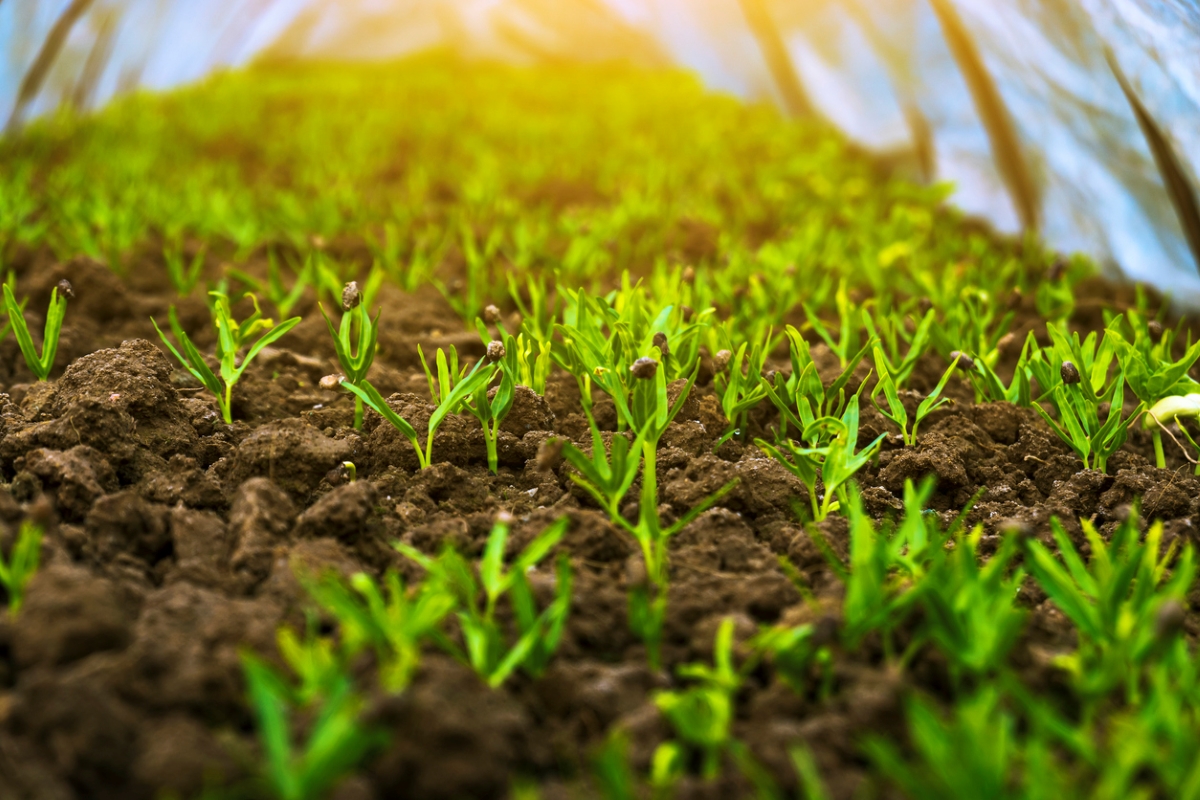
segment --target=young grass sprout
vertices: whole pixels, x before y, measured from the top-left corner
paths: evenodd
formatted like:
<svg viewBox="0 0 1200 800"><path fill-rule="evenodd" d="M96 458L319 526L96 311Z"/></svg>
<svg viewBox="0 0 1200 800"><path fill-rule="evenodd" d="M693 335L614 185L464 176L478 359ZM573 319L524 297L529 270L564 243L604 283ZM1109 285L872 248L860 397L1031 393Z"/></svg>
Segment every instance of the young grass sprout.
<svg viewBox="0 0 1200 800"><path fill-rule="evenodd" d="M343 316L336 330L322 306L318 304L334 343L337 356L345 382L357 386L365 381L375 358L377 348L379 312L371 319L362 301L362 297L356 282L350 282L344 287L342 299ZM363 398L355 393L353 427L361 431L363 418Z"/></svg>
<svg viewBox="0 0 1200 800"><path fill-rule="evenodd" d="M437 375L436 379L419 348L420 357L426 372L431 394L437 404L427 424L425 448L422 449L418 434L411 424L394 411L370 381L363 379L357 384L344 381L340 384L363 401L365 405L381 415L408 440L414 449L421 469L427 468L432 464L433 446L437 430L448 415L459 410L480 387L486 387L494 374L495 367L481 359L468 371L464 364L460 369L456 349L451 347L449 360L440 347L437 352L436 361Z"/></svg>
<svg viewBox="0 0 1200 800"><path fill-rule="evenodd" d="M220 367L215 374L180 324L173 305L169 312L170 326L179 347L170 340L153 319L152 324L164 343L179 362L214 395L223 419L227 424L232 423L232 390L255 357L266 347L279 339L301 321L298 316L275 324L270 318L264 318L253 295L248 295L254 304L254 313L240 323L233 318L228 295L211 291L213 323L217 331L216 359ZM239 364L238 354L248 345L248 349ZM257 335L257 339L249 343Z"/></svg>
<svg viewBox="0 0 1200 800"><path fill-rule="evenodd" d="M38 353L23 314L24 303L17 303L10 281L3 284L4 302L11 328L27 365L38 381L46 381L53 368L67 306L68 299L75 297L71 283L63 279L52 290L46 316L42 344L42 353Z"/></svg>
<svg viewBox="0 0 1200 800"><path fill-rule="evenodd" d="M21 524L7 561L0 551L0 583L8 597L8 613L12 616L16 616L24 603L25 589L37 571L39 566L43 533L41 527L27 520Z"/></svg>
<svg viewBox="0 0 1200 800"><path fill-rule="evenodd" d="M554 581L555 599L538 614L529 575L561 540L567 530L568 518L560 519L535 538L517 557L509 569L503 568L512 519L503 513L494 523L476 574L467 561L450 546L438 558L432 558L403 543L396 543L397 550L426 569L430 580L443 587L456 599L458 620L465 648L461 648L446 637L439 637L439 643L461 661L471 667L493 688L500 687L519 667L536 677L546 669L561 639L571 604L572 571L566 555L559 557ZM510 646L506 641L505 628L497 618L498 603L505 595L509 596L516 618L519 636ZM485 601L480 605L480 593Z"/></svg>

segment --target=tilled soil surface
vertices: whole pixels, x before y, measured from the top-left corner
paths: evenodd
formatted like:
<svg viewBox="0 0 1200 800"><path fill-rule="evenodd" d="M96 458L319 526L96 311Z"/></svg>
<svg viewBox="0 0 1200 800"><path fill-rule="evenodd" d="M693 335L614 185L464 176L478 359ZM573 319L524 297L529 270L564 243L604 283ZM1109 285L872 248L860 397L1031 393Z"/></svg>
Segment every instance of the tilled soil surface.
<svg viewBox="0 0 1200 800"><path fill-rule="evenodd" d="M53 382L33 385L11 336L0 344L0 518L5 549L21 520L31 515L48 526L43 565L17 618L0 617L0 799L194 797L204 786L243 778L258 756L237 653L245 646L274 659L277 626L303 626L306 598L294 574L297 567L421 576L391 545L398 539L432 554L449 542L477 557L498 510L515 514L514 549L564 514L572 520L563 544L578 574L566 634L551 669L537 682L519 674L496 691L449 657L430 651L411 689L398 698L371 697L369 715L392 734L389 747L337 791L337 798L484 798L505 796L518 776L540 784L545 797L577 796L590 752L615 724L629 732L635 766L646 769L654 746L670 734L650 697L682 662L709 661L717 625L731 615L742 638L762 624L837 619L842 588L792 509L807 500L801 483L754 447L732 442L712 451L725 426L707 374L664 439L659 461L662 512L667 518L684 512L735 477L738 486L673 540L663 673L652 672L626 620L626 591L638 572L634 546L567 478L566 468L536 470L539 444L554 434L590 444L573 379L555 374L544 398L522 390L500 436L500 475L487 472L483 438L474 419L451 417L437 435L434 467L419 472L409 443L370 411L363 432L353 431L350 397L317 387L337 367L324 322L310 303L303 323L257 361L235 392L234 425L223 425L214 404L160 348L148 318L164 318L172 299L147 267L127 282L85 260L61 265L28 259L22 281L33 309L44 309L50 288L65 276L75 285ZM1149 467L1150 442L1136 434L1105 475L1085 470L1034 412L1002 404L974 405L968 386L950 389L956 402L924 422L919 444L906 450L893 438L859 479L867 509L881 519L898 511L905 479L936 474L935 508L949 521L978 493L968 521L985 525L985 544L1007 519L1024 520L1049 545L1050 517L1059 516L1076 535L1080 516L1112 527L1141 496L1146 516L1165 519L1169 538L1192 535L1200 484L1177 451L1170 470ZM949 670L932 650L920 652L903 675L887 670L879 644L869 641L856 653L836 653L832 699L796 694L764 667L752 675L739 701L735 732L786 787L795 787L786 747L800 741L810 746L834 797L850 797L868 778L859 743L866 732L904 738L902 697L913 686L936 696L949 691ZM385 287L380 352L371 380L420 431L430 408L415 349L454 344L471 359L484 350L434 291L407 297ZM1074 646L1066 622L1030 582L1024 598L1032 620L1013 657L1031 685L1054 691L1053 655ZM203 349L213 344L203 301L179 300L180 317ZM748 788L728 777L715 784L687 783L681 797L736 797ZM847 523L836 516L821 525L833 548L845 550ZM915 390L930 389L944 366L932 358L916 372ZM888 429L868 403L861 442ZM776 420L765 407L753 417L751 434L762 433ZM1115 289L1096 284L1098 302L1119 302ZM804 587L789 580L780 556L798 568ZM341 462L355 462L360 480L347 483ZM615 423L611 405L600 398L598 417Z"/></svg>

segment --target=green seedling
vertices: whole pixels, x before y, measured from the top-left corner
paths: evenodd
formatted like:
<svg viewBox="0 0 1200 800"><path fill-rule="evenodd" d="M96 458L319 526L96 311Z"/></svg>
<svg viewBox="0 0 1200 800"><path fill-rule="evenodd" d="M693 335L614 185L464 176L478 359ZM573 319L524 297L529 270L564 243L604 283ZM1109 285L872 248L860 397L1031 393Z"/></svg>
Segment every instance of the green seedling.
<svg viewBox="0 0 1200 800"><path fill-rule="evenodd" d="M195 288L201 276L204 267L207 250L207 246L201 246L190 260L186 264L181 243L176 241L163 249L164 266L171 284L180 298L189 296Z"/></svg>
<svg viewBox="0 0 1200 800"><path fill-rule="evenodd" d="M557 298L553 297L543 275L526 274L523 288L514 273L510 271L505 274L509 293L522 318L521 325L522 331L528 333L531 339L539 343L551 341L554 331L554 322L558 314Z"/></svg>
<svg viewBox="0 0 1200 800"><path fill-rule="evenodd" d="M543 338L522 331L513 336L505 329L498 310L492 305L485 309L486 320L477 317L475 321L476 327L485 346L490 345L493 339L487 327L489 322L495 325L500 335L499 341L505 350L505 365L515 384L529 387L535 394L544 395L547 381L553 364L553 345L549 337Z"/></svg>
<svg viewBox="0 0 1200 800"><path fill-rule="evenodd" d="M10 616L16 616L24 603L25 589L37 571L39 566L43 533L42 528L34 523L27 520L21 524L7 561L0 552L0 584L4 589L8 599L8 612Z"/></svg>
<svg viewBox="0 0 1200 800"><path fill-rule="evenodd" d="M562 339L562 352L555 351L555 360L576 378L582 394L589 392L592 384L611 397L617 410L619 430L640 430L641 424L633 406L636 381L634 366L639 359L654 359L667 380L687 379L690 387L699 369L698 340L704 322L681 323L679 314L673 306L667 306L655 312L647 306L640 287L629 286L627 279L624 291L613 293L613 302L592 296L582 290L570 294L563 316L564 323L555 326Z"/></svg>
<svg viewBox="0 0 1200 800"><path fill-rule="evenodd" d="M948 398L940 397L957 366L957 360L948 367L935 387L918 405L910 429L907 409L900 398L897 381L891 376L889 364L878 344L874 349L875 364L879 376L871 397L873 403L880 413L899 428L905 446L915 446L920 423L933 411L951 402ZM888 405L886 410L877 403L876 398L879 393L883 393Z"/></svg>
<svg viewBox="0 0 1200 800"><path fill-rule="evenodd" d="M348 680L342 681L314 705L315 716L302 744L297 746L292 735L294 704L292 700L294 693L285 678L252 654L242 653L242 664L248 688L249 702L254 713L265 758L262 780L266 792L277 800L318 800L326 796L335 784L385 741L383 734L364 728L360 721L361 701L354 693Z"/></svg>
<svg viewBox="0 0 1200 800"><path fill-rule="evenodd" d="M298 685L292 688L292 696L298 705L307 707L334 693L339 685L345 681L347 672L347 659L344 651L332 637L320 634L317 615L311 611L305 614L306 622L303 638L289 626L281 625L276 632L276 642L280 655L299 680Z"/></svg>
<svg viewBox="0 0 1200 800"><path fill-rule="evenodd" d="M982 676L999 670L1022 630L1026 614L1014 604L1026 573L1010 568L1020 549L1020 541L1017 535L1007 535L1000 547L982 566L978 550L983 528L978 526L967 535L961 529L949 536L935 536L933 552L935 559L922 583L919 604L925 610L923 635L928 636L948 658L956 675ZM944 545L953 542L954 547L948 551Z"/></svg>
<svg viewBox="0 0 1200 800"><path fill-rule="evenodd" d="M437 375L436 379L418 346L422 363L425 369L432 396L437 404L428 421L425 446L423 450L417 432L410 423L398 415L369 381L364 378L358 385L344 381L340 384L363 401L365 405L380 414L410 442L416 453L420 469L427 469L432 463L433 445L438 428L449 414L458 411L480 386L486 387L493 376L495 367L480 360L469 370L464 366L460 369L455 348L451 347L449 361L442 349L438 349L436 359Z"/></svg>
<svg viewBox="0 0 1200 800"><path fill-rule="evenodd" d="M591 760L592 773L603 800L637 800L640 796L638 789L638 780L630 763L629 756L629 736L622 730L616 727L606 738L603 745L598 748Z"/></svg>
<svg viewBox="0 0 1200 800"><path fill-rule="evenodd" d="M955 302L938 304L944 316L931 327L931 337L935 348L944 359L951 360L954 352L970 353L974 359L991 369L995 369L1000 359L1002 349L1015 318L1015 311L1005 308L992 293L977 286L970 286L960 291Z"/></svg>
<svg viewBox="0 0 1200 800"><path fill-rule="evenodd" d="M1094 331L1081 341L1077 332L1069 337L1056 326L1047 325L1053 345L1035 352L1028 362L1028 368L1044 392L1041 399L1049 400L1058 418L1051 417L1037 402L1032 405L1061 440L1071 447L1087 469L1107 470L1107 460L1127 441L1129 425L1141 414L1144 404L1140 404L1127 416L1123 414L1125 374L1119 367L1110 382L1108 377L1115 355L1112 337L1098 338ZM1105 406L1107 410L1102 421L1101 412Z"/></svg>
<svg viewBox="0 0 1200 800"><path fill-rule="evenodd" d="M376 355L378 335L378 324L381 308L372 319L364 306L356 281L344 286L342 301L343 315L336 330L322 305L318 304L334 343L335 349L345 382L359 386L367 377ZM355 405L353 427L361 431L363 419L363 399L355 393L354 401Z"/></svg>
<svg viewBox="0 0 1200 800"><path fill-rule="evenodd" d="M1061 324L1070 319L1075 307L1073 284L1089 271L1085 265L1079 264L1077 260L1059 259L1051 268L1043 280L1038 281L1035 297L1035 308L1041 317L1050 322Z"/></svg>
<svg viewBox="0 0 1200 800"><path fill-rule="evenodd" d="M47 380L54 365L62 326L66 312L68 298L75 296L69 281L62 280L52 290L46 317L42 345L42 351L39 356L24 316L24 302L17 303L10 280L3 284L4 302L11 327L28 368L39 381Z"/></svg>
<svg viewBox="0 0 1200 800"><path fill-rule="evenodd" d="M488 384L482 383L477 386L473 395L464 402L465 407L479 422L483 432L489 470L494 474L498 473L498 440L500 428L511 409L514 401L516 384L513 375L513 364L505 362L506 349L498 342L494 342L495 347L489 345L488 358L499 365L500 382L489 398Z"/></svg>
<svg viewBox="0 0 1200 800"><path fill-rule="evenodd" d="M568 477L592 496L614 523L620 518L620 504L635 480L641 464L642 446L646 437L642 434L631 443L626 433L612 434L610 448L606 450L600 431L593 427L592 433L593 439L591 454L586 454L572 443L562 440L562 455L577 472L568 473Z"/></svg>
<svg viewBox="0 0 1200 800"><path fill-rule="evenodd" d="M1158 401L1146 411L1143 420L1143 426L1151 430L1154 438L1156 457L1160 468L1165 467L1165 455L1162 449L1161 433L1165 431L1170 435L1169 430L1166 426L1173 422L1179 422L1179 430L1189 442L1193 448L1200 452L1200 446L1180 421L1187 418L1194 419L1200 418L1200 393L1192 393L1187 395L1166 397ZM1200 476L1200 461L1196 461L1196 474Z"/></svg>
<svg viewBox="0 0 1200 800"><path fill-rule="evenodd" d="M503 231L497 227L491 228L482 242L468 221L460 218L457 223L459 248L465 263L465 273L463 279L456 279L448 283L435 278L434 283L447 302L462 319L469 320L483 307L487 291L494 285L493 268L503 241Z"/></svg>
<svg viewBox="0 0 1200 800"><path fill-rule="evenodd" d="M662 627L665 620L668 578L668 541L677 533L718 502L736 483L730 482L689 510L669 526L662 526L658 514L657 471L656 467L658 442L684 405L696 378L695 370L674 402L669 403L664 372L653 359L642 358L630 368L636 382L632 394L631 417L638 426L642 458L642 487L637 521L633 524L618 515L614 520L632 536L640 548L647 576L647 583L633 588L629 601L631 628L646 642L649 660L653 668L658 669Z"/></svg>
<svg viewBox="0 0 1200 800"><path fill-rule="evenodd" d="M833 657L830 644L815 624L807 623L795 627L779 626L764 629L751 640L751 645L757 655L770 663L781 680L797 693L803 696L809 692L814 666L821 671L819 698L828 697L832 690L833 673L832 669Z"/></svg>
<svg viewBox="0 0 1200 800"><path fill-rule="evenodd" d="M956 359L957 364L967 375L973 386L977 400L986 400L990 402L1006 402L1025 407L1033 406L1030 381L1032 376L1028 364L1031 356L1039 350L1035 334L1031 330L1023 345L1015 367L1012 379L1006 385L994 368L981 359L977 359L960 352Z"/></svg>
<svg viewBox="0 0 1200 800"><path fill-rule="evenodd" d="M879 771L908 797L950 800L966 797L988 798L994 800L1052 799L1072 796L1064 776L1049 763L1043 745L1036 741L1022 745L1018 738L1016 719L1004 709L999 692L993 687L987 687L959 702L947 720L927 701L912 699L907 708L908 728L916 759L901 753L894 744L877 736L869 737L865 747L867 754Z"/></svg>
<svg viewBox="0 0 1200 800"><path fill-rule="evenodd" d="M211 311L217 334L216 359L219 365L219 375L212 370L179 323L174 306L169 309L170 326L179 348L166 335L152 318L152 323L164 343L179 362L214 395L226 424L232 423L232 390L255 357L266 347L279 339L301 321L298 316L275 324L270 318L264 318L253 295L248 295L254 303L255 312L240 323L233 318L228 296L220 292L209 292L213 301ZM239 365L238 354L248 345L250 345Z"/></svg>
<svg viewBox="0 0 1200 800"><path fill-rule="evenodd" d="M881 312L877 317L872 315L865 304L862 311L863 323L869 337L879 342L875 349L877 369L880 358L887 364L887 373L891 375L897 387L904 387L920 359L928 350L931 344L931 330L937 313L931 308L923 314L912 332L908 332L908 315L899 311Z"/></svg>
<svg viewBox="0 0 1200 800"><path fill-rule="evenodd" d="M1161 522L1154 523L1142 539L1136 513L1131 513L1106 542L1089 520L1080 521L1092 554L1087 564L1058 520L1052 520L1053 535L1059 554L1057 558L1038 541L1031 539L1025 541L1025 565L1057 607L1074 623L1081 637L1077 652L1058 658L1057 663L1070 674L1082 695L1096 699L1123 683L1128 701L1136 703L1139 691L1139 666L1160 653L1161 637L1157 635L1155 621L1167 603L1184 604L1196 573L1194 551L1189 543L1180 552L1177 539L1163 553L1162 546L1163 530Z"/></svg>
<svg viewBox="0 0 1200 800"><path fill-rule="evenodd" d="M367 648L373 651L379 666L380 685L388 692L398 694L407 688L419 665L421 648L424 641L440 639L439 627L444 618L457 607L458 601L448 586L431 578L415 590L407 590L398 575L390 571L383 576L382 589L371 577L363 573L352 575L348 585L335 574L327 574L317 579L302 577L302 583L314 601L337 621L340 635L341 659L344 663Z"/></svg>
<svg viewBox="0 0 1200 800"><path fill-rule="evenodd" d="M776 438L781 442L786 440L789 427L794 428L810 446L819 446L829 442L838 434L838 426L825 424L825 419L835 419L844 416L852 399L857 420L857 394L847 394L847 387L857 366L876 343L871 339L859 350L848 356L842 371L828 388L823 385L807 342L796 328L789 325L785 331L790 343L791 374L786 376L777 372L771 379L760 377L761 384L768 398L779 411L782 423ZM859 387L859 394L865 387L865 383Z"/></svg>
<svg viewBox="0 0 1200 800"><path fill-rule="evenodd" d="M723 759L727 757L755 787L759 798L780 798L780 792L772 777L755 759L748 748L733 736L732 729L737 694L744 682L743 671L752 665L745 665L740 672L734 665L733 653L734 621L727 617L721 624L714 640L712 665L697 663L680 666L677 671L679 678L694 684L686 689L655 692L654 702L672 727L676 738L660 744L652 757L651 784L660 794L669 793L687 771L693 754L698 756L700 778L710 782L720 775Z"/></svg>
<svg viewBox="0 0 1200 800"><path fill-rule="evenodd" d="M1092 763L1100 763L1100 771L1092 796L1112 798L1142 796L1196 798L1200 789L1200 688L1197 682L1196 660L1176 631L1171 631L1175 640L1174 657L1153 666L1146 678L1147 688L1140 704L1126 708L1104 722L1107 730L1088 731L1093 742L1110 742L1102 756L1093 756Z"/></svg>
<svg viewBox="0 0 1200 800"><path fill-rule="evenodd" d="M798 776L802 793L799 797L803 800L831 800L831 796L820 776L816 760L809 749L801 744L789 748L789 757Z"/></svg>
<svg viewBox="0 0 1200 800"><path fill-rule="evenodd" d="M926 579L945 544L945 536L927 518L924 510L933 490L934 482L928 478L917 488L907 480L904 495L905 514L899 525L887 524L880 530L865 512L857 489L851 486L846 507L850 528L849 563L838 557L815 526L810 526L809 533L835 573L846 586L841 634L842 643L853 650L868 633L880 632L885 650L890 656L892 650L890 632L905 620L929 583Z"/></svg>
<svg viewBox="0 0 1200 800"><path fill-rule="evenodd" d="M723 414L728 421L728 427L719 441L718 446L734 435L744 434L747 429L749 412L767 397L767 390L761 379L770 333L769 329L762 344L753 346L743 341L733 352L729 349L718 350L714 355L714 387L720 399Z"/></svg>
<svg viewBox="0 0 1200 800"><path fill-rule="evenodd" d="M844 278L840 283L835 294L835 305L839 327L836 339L832 331L821 321L818 315L808 303L801 304L809 325L838 358L843 370L852 371L854 366L862 357L860 350L864 349L861 337L861 328L858 321L861 317L861 311L850 298Z"/></svg>
<svg viewBox="0 0 1200 800"><path fill-rule="evenodd" d="M846 497L846 486L856 473L874 458L882 443L883 433L861 450L856 450L859 427L859 406L858 395L852 395L840 420L827 417L814 420L801 430L801 437L807 440L827 440L823 447L800 447L788 439L778 448L762 440L756 440L756 445L801 480L808 492L813 521L821 521L844 504ZM823 495L817 491L818 475L823 489Z"/></svg>
<svg viewBox="0 0 1200 800"><path fill-rule="evenodd" d="M1131 312L1129 321L1120 316L1110 319L1105 335L1112 343L1127 386L1148 409L1145 420L1153 438L1157 468L1165 468L1166 464L1162 441L1165 426L1179 417L1196 416L1191 409L1196 403L1186 400L1187 396L1200 394L1200 383L1189 377L1188 372L1200 358L1200 342L1190 343L1179 360L1172 357L1171 346L1175 338L1172 331L1162 330L1157 337L1151 334L1141 317Z"/></svg>
<svg viewBox="0 0 1200 800"><path fill-rule="evenodd" d="M511 409L515 398L519 360L518 342L514 336L503 334L503 340L487 340L486 361L494 366L500 377L500 382L493 392L486 383L477 386L472 396L465 401L465 407L480 423L484 436L489 470L494 474L498 472L498 439L500 428ZM481 336L486 333L486 328L478 318L477 323L480 327Z"/></svg>
<svg viewBox="0 0 1200 800"><path fill-rule="evenodd" d="M555 598L539 615L528 576L561 540L567 529L568 519L560 519L534 539L505 571L504 564L510 526L509 519L500 518L493 525L476 575L467 561L452 548L447 548L436 560L406 544L396 543L400 552L423 567L433 580L453 593L460 609L457 614L465 649L442 637L441 644L458 659L469 666L493 688L499 687L519 668L536 677L546 669L561 639L571 602L572 572L566 555L559 558L556 570ZM504 595L509 595L515 614L519 636L511 646L507 645L504 627L496 618L497 604Z"/></svg>
<svg viewBox="0 0 1200 800"><path fill-rule="evenodd" d="M654 702L670 723L678 739L660 744L652 759L655 767L654 783L660 786L672 783L681 776L687 762L687 750L694 747L701 757L701 776L706 780L713 780L720 774L721 756L732 741L731 725L734 717L735 696L744 679L733 665L733 644L734 624L732 619L726 618L719 627L713 647L713 665L691 664L680 667L678 671L681 678L695 682L694 687L681 691L662 691L655 694Z"/></svg>

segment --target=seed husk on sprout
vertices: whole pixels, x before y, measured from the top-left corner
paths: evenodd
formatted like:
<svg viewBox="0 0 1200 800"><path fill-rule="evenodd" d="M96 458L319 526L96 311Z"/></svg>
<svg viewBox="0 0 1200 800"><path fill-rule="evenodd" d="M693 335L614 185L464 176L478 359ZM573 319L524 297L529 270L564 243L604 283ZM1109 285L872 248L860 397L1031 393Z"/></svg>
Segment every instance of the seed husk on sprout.
<svg viewBox="0 0 1200 800"><path fill-rule="evenodd" d="M1055 261L1048 272L1048 279L1054 282L1058 282L1065 278L1069 265L1066 259L1060 256Z"/></svg>
<svg viewBox="0 0 1200 800"><path fill-rule="evenodd" d="M483 311L483 319L486 324L494 324L501 319L501 313L498 307L493 304L488 304Z"/></svg>
<svg viewBox="0 0 1200 800"><path fill-rule="evenodd" d="M69 299L74 299L75 295L72 284L68 280L64 278L57 283L58 294Z"/></svg>
<svg viewBox="0 0 1200 800"><path fill-rule="evenodd" d="M333 390L337 388L344 379L342 375L332 374L321 378L319 382L319 387L324 390Z"/></svg>
<svg viewBox="0 0 1200 800"><path fill-rule="evenodd" d="M1064 384L1069 385L1079 384L1081 381L1081 376L1076 366L1071 361L1064 361L1060 369L1060 375Z"/></svg>
<svg viewBox="0 0 1200 800"><path fill-rule="evenodd" d="M1183 627L1185 620L1185 609L1178 600L1172 598L1165 601L1160 607L1156 615L1154 625L1155 636L1160 640L1168 638L1179 632Z"/></svg>
<svg viewBox="0 0 1200 800"><path fill-rule="evenodd" d="M667 337L664 332L656 332L653 337L652 344L659 349L661 355L665 358L670 355L670 350Z"/></svg>
<svg viewBox="0 0 1200 800"><path fill-rule="evenodd" d="M506 349L501 341L494 340L488 343L486 357L488 362L493 364L498 362L505 358L506 354Z"/></svg>
<svg viewBox="0 0 1200 800"><path fill-rule="evenodd" d="M345 285L342 295L342 307L344 311L350 311L360 305L362 298L359 287L356 281L351 281Z"/></svg>
<svg viewBox="0 0 1200 800"><path fill-rule="evenodd" d="M728 366L732 358L732 354L730 350L726 349L722 349L716 353L713 359L714 372L723 372Z"/></svg>
<svg viewBox="0 0 1200 800"><path fill-rule="evenodd" d="M1033 536L1034 532L1031 526L1025 521L1015 518L1010 518L1001 522L1000 529L1001 533L1006 536L1013 536L1022 539L1027 539Z"/></svg>
<svg viewBox="0 0 1200 800"><path fill-rule="evenodd" d="M1163 325L1158 320L1151 320L1147 325L1148 332L1153 340L1156 342L1161 341L1164 331Z"/></svg>
<svg viewBox="0 0 1200 800"><path fill-rule="evenodd" d="M972 371L975 367L975 361L968 354L957 350L950 353L950 358L957 368L967 372Z"/></svg>
<svg viewBox="0 0 1200 800"><path fill-rule="evenodd" d="M688 266L682 272L682 281L688 285L694 284L696 276L695 268Z"/></svg>
<svg viewBox="0 0 1200 800"><path fill-rule="evenodd" d="M647 357L643 357L638 359L631 365L630 370L633 376L640 380L645 380L652 379L656 374L658 367L658 362L651 358Z"/></svg>

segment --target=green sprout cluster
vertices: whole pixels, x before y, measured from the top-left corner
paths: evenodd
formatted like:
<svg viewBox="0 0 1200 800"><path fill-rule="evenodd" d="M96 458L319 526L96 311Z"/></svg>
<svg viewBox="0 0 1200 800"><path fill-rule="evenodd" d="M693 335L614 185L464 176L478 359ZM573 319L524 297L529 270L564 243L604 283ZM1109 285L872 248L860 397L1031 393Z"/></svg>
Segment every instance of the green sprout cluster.
<svg viewBox="0 0 1200 800"><path fill-rule="evenodd" d="M1177 451L1199 463L1200 349L1185 320L1171 326L1145 295L1097 329L1078 330L1076 287L1091 269L1084 259L1063 260L1034 241L1006 242L966 224L944 204L950 187L917 185L887 173L818 124L783 122L773 110L709 96L690 78L610 67L548 72L469 66L431 55L397 67L253 67L171 95L127 97L93 118L54 117L0 146L0 263L17 263L30 252L101 261L120 276L147 259L162 266L162 288L177 298L160 341L233 424L234 389L265 349L320 312L339 371L325 381L356 430L385 421L412 445L420 470L436 465L438 432L452 414L480 425L488 471L503 477L504 427L523 392L577 387L587 441L549 440L540 459L636 547L626 597L628 624L666 684L649 698L669 732L644 770L628 763L626 731L612 730L596 759L595 782L605 797L668 796L685 782L736 774L761 797L785 797L781 782L739 736L746 687L776 681L815 707L837 701L847 661L869 661L904 679L907 738L866 737L855 745L875 784L911 797L1200 796L1200 671L1184 625L1195 577L1194 548L1134 513L1102 530L1088 520L1049 520L1039 535L1020 524L969 525L970 507L944 520L932 481L909 481L893 518L872 517L858 483L890 452L919 453L941 416L969 401L1019 405L1087 469L1106 473L1131 440L1152 441L1158 469ZM396 543L421 579L406 585L397 572L301 575L310 605L305 630L280 629L277 662L245 652L244 675L262 756L253 793L288 800L316 800L387 745L368 708L409 690L430 648L448 652L496 692L541 679L568 638L574 592L587 568L564 552L565 518L510 554L512 519L498 516L477 559L448 546L436 556ZM704 402L719 455L777 465L799 481L793 523L820 552L839 591L836 613L740 632L732 619L719 625L711 664L674 664L665 646L675 537L735 489L730 483L679 514L663 512L661 450L687 406ZM429 392L428 419L382 394L381 310L387 301L447 304L465 338L430 339L416 349ZM32 375L50 379L71 287L52 289L39 352L12 276L2 288L9 328ZM1044 665L1053 688L1026 682L1031 593L1045 596L1069 623L1075 642ZM24 525L0 565L9 614L17 614L39 558L41 529ZM808 798L827 797L815 748L784 742L796 783ZM177 308L206 299L212 329L186 330ZM809 578L783 560L782 567L818 615ZM919 663L945 666L937 692L923 691ZM345 462L351 481L377 478Z"/></svg>

